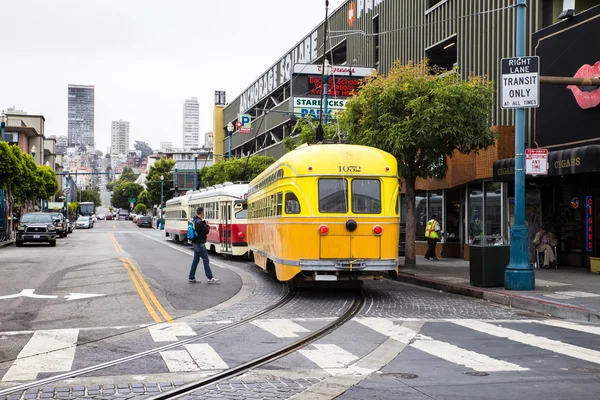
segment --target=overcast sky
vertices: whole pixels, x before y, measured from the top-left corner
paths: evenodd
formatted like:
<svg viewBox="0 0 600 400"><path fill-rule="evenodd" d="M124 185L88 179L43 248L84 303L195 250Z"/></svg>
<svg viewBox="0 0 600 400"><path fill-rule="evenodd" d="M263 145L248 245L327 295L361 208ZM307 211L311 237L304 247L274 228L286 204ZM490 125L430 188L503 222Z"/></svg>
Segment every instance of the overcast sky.
<svg viewBox="0 0 600 400"><path fill-rule="evenodd" d="M0 85L0 111L12 106L32 114L43 114L46 119L46 135L67 135L67 84L95 85L95 142L104 153L110 144L110 121L122 119L130 122L130 147L137 140L148 141L153 148L158 148L160 141L172 141L175 146L182 146L182 109L184 100L193 96L198 97L200 105L200 136L212 129L213 90L225 90L230 102L325 18L325 0L176 0L2 0L2 37L0 44L2 79ZM331 13L346 0L330 0Z"/></svg>

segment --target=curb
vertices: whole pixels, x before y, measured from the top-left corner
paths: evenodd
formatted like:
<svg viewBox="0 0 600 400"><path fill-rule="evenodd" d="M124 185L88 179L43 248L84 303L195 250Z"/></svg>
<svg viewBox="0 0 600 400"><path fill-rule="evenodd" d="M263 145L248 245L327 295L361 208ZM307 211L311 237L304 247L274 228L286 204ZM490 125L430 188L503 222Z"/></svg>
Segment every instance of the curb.
<svg viewBox="0 0 600 400"><path fill-rule="evenodd" d="M517 295L501 293L491 290L482 288L450 283L398 272L398 281L441 291L480 299L515 308L548 315L559 318L576 320L596 323L600 323L600 313L596 311L569 305Z"/></svg>
<svg viewBox="0 0 600 400"><path fill-rule="evenodd" d="M14 244L16 242L13 240L8 240L10 241L6 241L0 242L0 248L9 246Z"/></svg>

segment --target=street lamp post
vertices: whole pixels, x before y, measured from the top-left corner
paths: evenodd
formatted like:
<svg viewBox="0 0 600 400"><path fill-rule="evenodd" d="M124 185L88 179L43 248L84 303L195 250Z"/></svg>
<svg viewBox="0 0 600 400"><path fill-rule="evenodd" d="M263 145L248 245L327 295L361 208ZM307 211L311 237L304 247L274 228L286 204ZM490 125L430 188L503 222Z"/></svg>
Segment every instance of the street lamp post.
<svg viewBox="0 0 600 400"><path fill-rule="evenodd" d="M173 181L174 179L174 196L177 197L178 193L178 187L177 172L177 168L174 168Z"/></svg>
<svg viewBox="0 0 600 400"><path fill-rule="evenodd" d="M228 136L228 147L229 145L228 159L231 159L232 147L232 136L234 129L232 122L229 122L227 126Z"/></svg>
<svg viewBox="0 0 600 400"><path fill-rule="evenodd" d="M4 189L0 189L0 227L5 227L5 213L4 194ZM0 124L1 137L1 141L5 141L5 123L3 120Z"/></svg>
<svg viewBox="0 0 600 400"><path fill-rule="evenodd" d="M332 68L327 59L325 59L324 65L324 69L323 92L323 109L324 115L323 117L324 121L324 125L327 125L328 113L328 79L332 72Z"/></svg>
<svg viewBox="0 0 600 400"><path fill-rule="evenodd" d="M197 174L198 176L197 162L199 154L195 152L194 157L194 167L193 186L193 191L197 190Z"/></svg>
<svg viewBox="0 0 600 400"><path fill-rule="evenodd" d="M162 215L162 206L164 199L164 175L161 175L160 180L161 178L161 198L160 203L161 217Z"/></svg>
<svg viewBox="0 0 600 400"><path fill-rule="evenodd" d="M69 219L69 208L68 210L70 191L69 184L70 176L67 176L67 181L65 187L65 195L66 207L65 205L66 213L66 219Z"/></svg>

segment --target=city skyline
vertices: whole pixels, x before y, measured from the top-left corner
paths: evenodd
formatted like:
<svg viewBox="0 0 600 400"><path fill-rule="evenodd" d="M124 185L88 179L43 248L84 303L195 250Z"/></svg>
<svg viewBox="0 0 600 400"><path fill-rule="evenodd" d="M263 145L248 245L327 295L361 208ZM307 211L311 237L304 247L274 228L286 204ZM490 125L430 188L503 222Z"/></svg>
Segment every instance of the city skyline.
<svg viewBox="0 0 600 400"><path fill-rule="evenodd" d="M31 29L23 29L18 18L9 18L2 24L6 31L19 32L18 40L2 42L3 53L19 59L44 60L44 69L33 63L5 63L3 72L12 79L5 80L0 98L0 110L13 106L46 117L48 135L68 135L66 86L70 84L95 85L95 146L105 152L110 145L111 122L121 118L131 123L130 143L140 140L146 142L158 149L160 141L172 141L174 147L181 147L182 117L182 103L192 96L198 97L200 113L199 126L200 134L213 129L214 90L226 91L229 102L241 94L252 80L259 76L308 31L323 21L325 3L321 0L306 0L302 7L275 0L263 0L260 5L239 0L224 0L220 2L198 2L183 0L177 8L156 0L121 2L111 0L101 3L66 0L57 4L36 0L4 3L3 10L6 15L27 15L36 25ZM263 23L286 13L294 15L276 35L272 35L272 25ZM240 38L249 43L255 43L261 51L245 51L240 46ZM341 4L343 0L330 0L330 13ZM163 24L166 19L181 21L175 25ZM243 52L243 69L235 60L241 56ZM220 40L214 40L216 32Z"/></svg>

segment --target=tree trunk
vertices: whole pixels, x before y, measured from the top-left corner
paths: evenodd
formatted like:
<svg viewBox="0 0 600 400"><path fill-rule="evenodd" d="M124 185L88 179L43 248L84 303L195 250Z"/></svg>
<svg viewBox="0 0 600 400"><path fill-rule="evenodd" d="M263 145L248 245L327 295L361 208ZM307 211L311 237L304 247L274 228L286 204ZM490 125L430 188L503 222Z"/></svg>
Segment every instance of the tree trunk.
<svg viewBox="0 0 600 400"><path fill-rule="evenodd" d="M405 252L405 265L412 266L416 265L415 232L415 194L416 178L405 178L406 190L406 219Z"/></svg>

